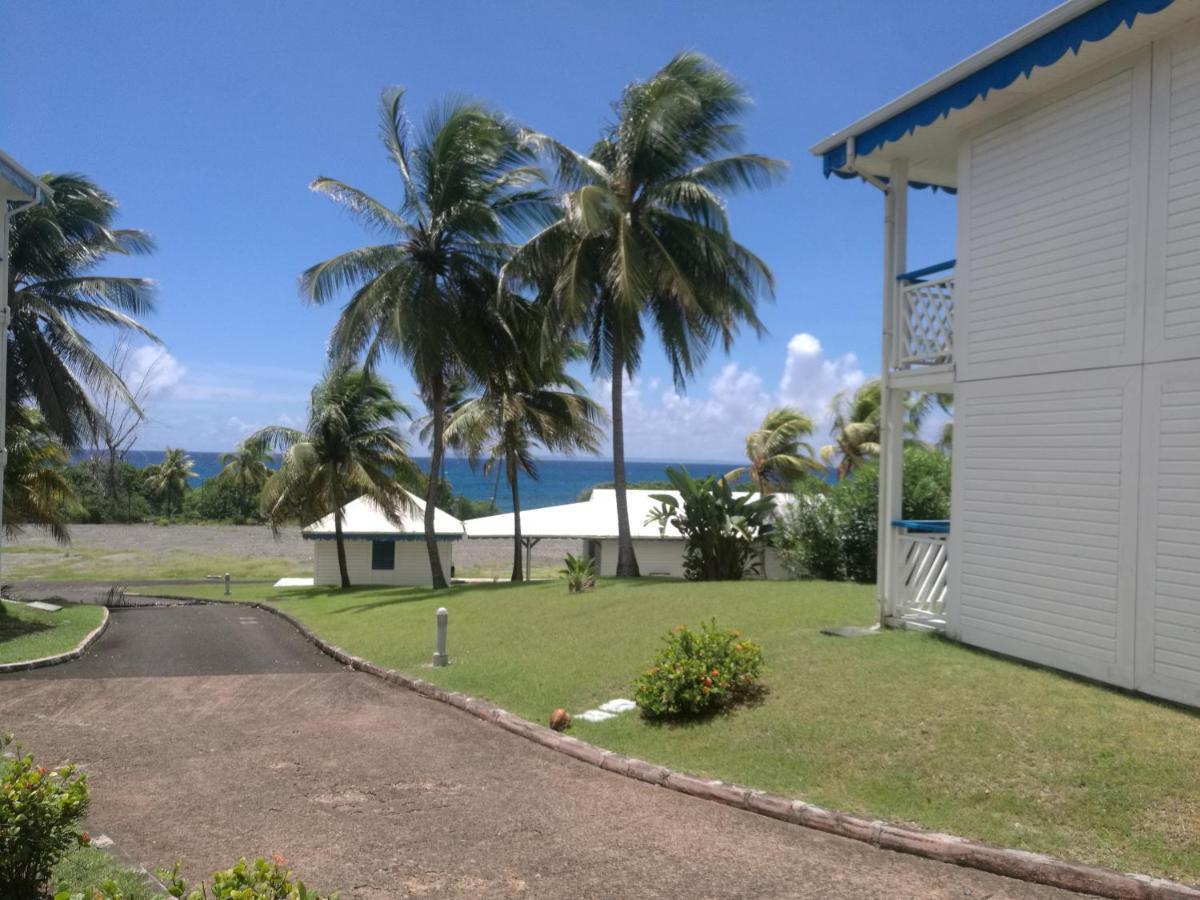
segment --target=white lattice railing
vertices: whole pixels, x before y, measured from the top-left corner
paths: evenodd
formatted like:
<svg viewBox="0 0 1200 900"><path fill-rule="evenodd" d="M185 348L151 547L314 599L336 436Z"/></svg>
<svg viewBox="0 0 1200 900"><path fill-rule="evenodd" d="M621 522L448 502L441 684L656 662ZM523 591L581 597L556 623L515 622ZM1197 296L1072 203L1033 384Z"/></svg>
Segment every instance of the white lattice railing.
<svg viewBox="0 0 1200 900"><path fill-rule="evenodd" d="M893 602L893 616L925 623L935 627L944 626L948 577L947 534L912 533L902 530L896 534L897 568L894 590L898 593Z"/></svg>
<svg viewBox="0 0 1200 900"><path fill-rule="evenodd" d="M955 278L951 275L943 278L901 284L896 333L897 341L893 369L909 369L917 366L946 365L953 362L953 301Z"/></svg>

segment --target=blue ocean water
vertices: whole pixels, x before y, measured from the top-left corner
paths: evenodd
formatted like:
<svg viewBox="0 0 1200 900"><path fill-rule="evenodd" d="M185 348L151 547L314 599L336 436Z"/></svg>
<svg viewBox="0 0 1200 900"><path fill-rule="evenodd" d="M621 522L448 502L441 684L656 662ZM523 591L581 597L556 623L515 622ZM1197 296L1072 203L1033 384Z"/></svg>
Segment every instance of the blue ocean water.
<svg viewBox="0 0 1200 900"><path fill-rule="evenodd" d="M584 490L613 480L611 460L585 458L580 459L546 459L538 463L539 480L534 480L522 475L520 482L521 502L523 509L574 502ZM447 457L446 474L455 492L475 500L490 500L496 488L495 474L488 478L480 471L473 471L465 458ZM632 482L665 480L665 467L679 464L661 461L626 461L627 479ZM221 471L220 452L190 452L197 476L191 481L194 487ZM721 475L740 464L736 462L683 462L692 476ZM128 461L139 468L159 463L164 457L163 451L133 450L128 454ZM512 510L507 485L500 483L497 499L498 508L502 511ZM416 457L415 461L427 471L429 458ZM76 459L88 456L86 452L76 453Z"/></svg>

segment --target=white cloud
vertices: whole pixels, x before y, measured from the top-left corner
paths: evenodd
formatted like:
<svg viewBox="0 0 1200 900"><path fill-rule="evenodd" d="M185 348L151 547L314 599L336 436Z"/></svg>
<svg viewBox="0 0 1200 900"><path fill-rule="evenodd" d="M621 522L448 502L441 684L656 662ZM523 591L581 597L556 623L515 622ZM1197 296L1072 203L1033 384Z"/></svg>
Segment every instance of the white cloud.
<svg viewBox="0 0 1200 900"><path fill-rule="evenodd" d="M841 391L853 391L867 379L854 353L850 353L831 359L826 356L819 340L811 334L800 333L793 336L789 342L778 394L780 403L798 407L816 420L820 431L826 430L830 421L829 406L831 398Z"/></svg>
<svg viewBox="0 0 1200 900"><path fill-rule="evenodd" d="M183 380L188 370L165 349L155 345L143 345L133 350L129 355L125 382L144 400L149 401L168 397Z"/></svg>
<svg viewBox="0 0 1200 900"><path fill-rule="evenodd" d="M662 387L656 378L626 382L624 392L626 455L631 458L677 459L682 461L737 460L744 454L744 436L759 424L768 410L779 405L795 405L816 419L818 439L828 431L828 408L832 397L840 391L856 389L867 377L853 353L829 359L817 337L801 332L789 340L781 374L774 390L762 374L737 362L728 363L706 383L694 385L687 394L679 394L670 386ZM592 395L608 409L612 382L604 381L595 384Z"/></svg>

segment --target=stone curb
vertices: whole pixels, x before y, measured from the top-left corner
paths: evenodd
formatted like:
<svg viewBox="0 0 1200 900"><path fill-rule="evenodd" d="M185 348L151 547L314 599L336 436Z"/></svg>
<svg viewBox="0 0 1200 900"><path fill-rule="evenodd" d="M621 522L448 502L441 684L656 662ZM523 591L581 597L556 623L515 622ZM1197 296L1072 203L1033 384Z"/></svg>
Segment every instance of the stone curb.
<svg viewBox="0 0 1200 900"><path fill-rule="evenodd" d="M27 671L68 662L79 658L90 645L104 633L109 624L110 614L108 608L102 607L102 622L84 637L73 650L61 654L24 661L0 664L0 674Z"/></svg>
<svg viewBox="0 0 1200 900"><path fill-rule="evenodd" d="M198 600L203 603L229 603L267 611L287 621L320 650L349 667L458 708L538 744L604 770L686 794L798 825L870 844L881 849L909 854L1017 879L1118 900L1200 900L1200 890L1177 882L1070 862L1041 854L995 846L950 835L906 828L877 820L870 820L778 795L673 771L665 767L612 752L529 721L486 702L383 667L353 655L326 641L290 614L262 602Z"/></svg>

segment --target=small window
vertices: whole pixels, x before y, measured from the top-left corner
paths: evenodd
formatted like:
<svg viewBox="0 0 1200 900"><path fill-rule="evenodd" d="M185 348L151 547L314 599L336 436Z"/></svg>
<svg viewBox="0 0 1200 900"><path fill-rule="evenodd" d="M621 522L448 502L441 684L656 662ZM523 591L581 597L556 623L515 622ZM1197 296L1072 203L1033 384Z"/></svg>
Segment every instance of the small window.
<svg viewBox="0 0 1200 900"><path fill-rule="evenodd" d="M372 570L395 570L395 543L391 541L372 541Z"/></svg>

